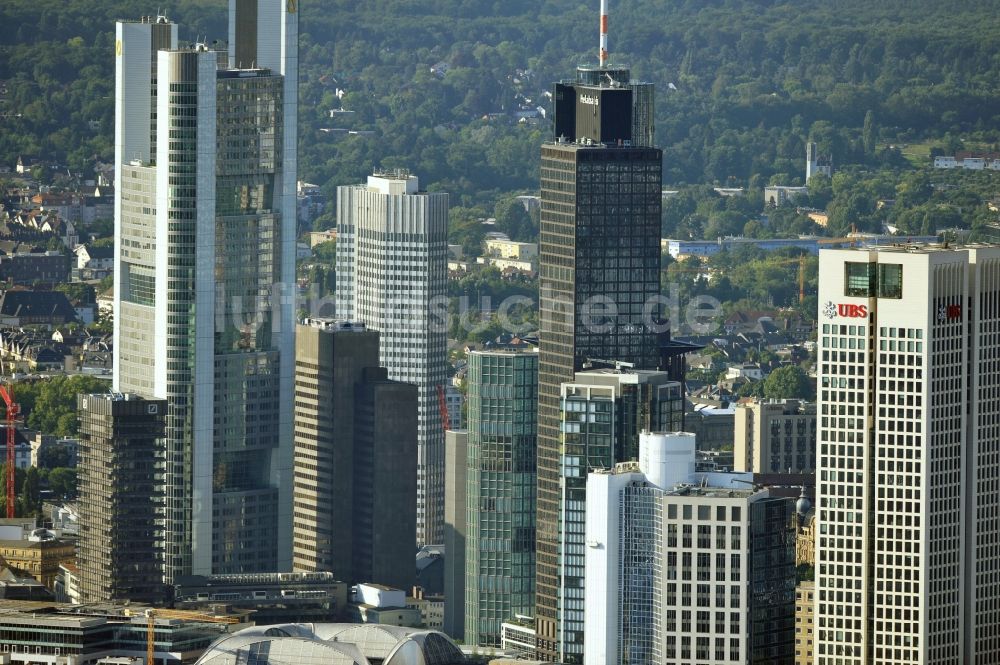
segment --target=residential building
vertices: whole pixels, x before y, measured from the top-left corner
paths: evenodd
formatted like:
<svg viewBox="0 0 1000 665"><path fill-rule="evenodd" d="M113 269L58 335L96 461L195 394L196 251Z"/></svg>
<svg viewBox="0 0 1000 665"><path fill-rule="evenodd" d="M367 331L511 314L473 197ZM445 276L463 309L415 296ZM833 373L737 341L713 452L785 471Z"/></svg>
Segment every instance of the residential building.
<svg viewBox="0 0 1000 665"><path fill-rule="evenodd" d="M448 194L421 192L417 177L401 171L371 175L366 184L338 187L338 242L336 264L338 317L365 322L370 329L380 332L380 361L391 379L417 385L418 391L417 545L441 543L443 538L444 484L444 429L437 392L447 384L446 338L447 326L446 265Z"/></svg>
<svg viewBox="0 0 1000 665"><path fill-rule="evenodd" d="M417 387L388 379L384 368L379 367L380 334L359 323L313 318L296 328L294 511L293 565L296 571L328 571L350 584L376 581L405 589L414 583L413 545L416 527Z"/></svg>
<svg viewBox="0 0 1000 665"><path fill-rule="evenodd" d="M465 566L465 644L496 647L501 646L501 624L517 615L531 615L534 608L536 457L536 433L538 370L538 353L533 351L473 351L468 356L468 381L467 512Z"/></svg>
<svg viewBox="0 0 1000 665"><path fill-rule="evenodd" d="M445 506L444 549L446 554L444 562L444 591L445 601L443 631L454 639L463 639L465 634L465 561L467 537L467 507L468 431L446 431L445 453Z"/></svg>
<svg viewBox="0 0 1000 665"><path fill-rule="evenodd" d="M27 538L12 540L0 540L0 558L10 566L29 575L40 582L50 590L54 589L56 577L62 564L74 562L76 554L73 541L56 537L54 533L45 529L34 529Z"/></svg>
<svg viewBox="0 0 1000 665"><path fill-rule="evenodd" d="M583 644L582 628L564 636L559 608L560 583L559 566L565 552L560 550L560 510L564 497L560 465L562 443L560 405L562 383L572 382L589 358L622 361L643 369L657 369L661 364L658 307L662 152L653 147L653 85L633 81L627 68L603 66L578 68L576 81L556 83L553 95L555 140L542 146L539 263L540 286L536 619L539 658L550 660L579 660ZM574 600L582 612L582 597Z"/></svg>
<svg viewBox="0 0 1000 665"><path fill-rule="evenodd" d="M777 207L792 203L797 198L808 195L808 187L802 186L766 186L764 189L764 200L765 204Z"/></svg>
<svg viewBox="0 0 1000 665"><path fill-rule="evenodd" d="M75 310L62 292L49 291L7 290L0 298L0 325L18 327L30 325L40 325L59 326L76 320Z"/></svg>
<svg viewBox="0 0 1000 665"><path fill-rule="evenodd" d="M114 389L168 400L165 536L166 582L178 575L271 571L291 569L292 493L292 428L297 140L297 3L274 0L229 0L229 51L214 51L202 43L178 49L177 26L161 16L116 23L115 213Z"/></svg>
<svg viewBox="0 0 1000 665"><path fill-rule="evenodd" d="M733 471L749 471L755 473L814 473L816 464L816 429L817 421L815 405L794 399L779 400L756 400L738 404L735 409L734 456Z"/></svg>
<svg viewBox="0 0 1000 665"><path fill-rule="evenodd" d="M342 617L346 610L349 586L346 582L337 580L332 572L286 573L237 574L181 577L175 580L173 599L176 609L211 612L215 606L223 604L235 611L253 611L252 618L256 626L284 623L310 623L336 621Z"/></svg>
<svg viewBox="0 0 1000 665"><path fill-rule="evenodd" d="M165 602L169 595L164 582L163 520L165 501L164 472L166 465L165 425L167 414L166 400L145 399L131 394L107 393L78 395L79 443L78 485L79 535L77 562L80 597L83 602L136 602L156 605Z"/></svg>
<svg viewBox="0 0 1000 665"><path fill-rule="evenodd" d="M558 550L562 555L556 565L559 647L564 661L579 660L584 653L585 607L589 606L584 594L585 576L583 552L587 501L587 474L597 469L613 467L618 462L636 460L640 454L640 434L645 431L678 431L682 428L684 407L682 383L670 380L669 373L645 370L604 369L578 372L575 381L562 384L560 414L561 448L559 457Z"/></svg>
<svg viewBox="0 0 1000 665"><path fill-rule="evenodd" d="M986 663L1000 660L1000 589L995 582L1000 560L1000 525L992 516L1000 512L1000 495L995 490L1000 442L995 424L1000 418L1000 376L995 367L1000 345L1000 246L957 245L893 245L876 249L832 250L820 253L820 329L818 339L818 452L816 501L815 662L819 665L881 662Z"/></svg>
<svg viewBox="0 0 1000 665"><path fill-rule="evenodd" d="M4 254L0 251L0 281L10 284L29 286L40 284L53 285L67 281L69 274L69 260L65 254L55 251L33 251Z"/></svg>
<svg viewBox="0 0 1000 665"><path fill-rule="evenodd" d="M587 599L585 664L661 665L697 662L723 664L768 663L792 665L794 649L795 577L791 500L769 496L768 490L754 487L748 474L695 473L695 436L685 433L644 433L639 460L590 473L587 484L586 561L585 595Z"/></svg>

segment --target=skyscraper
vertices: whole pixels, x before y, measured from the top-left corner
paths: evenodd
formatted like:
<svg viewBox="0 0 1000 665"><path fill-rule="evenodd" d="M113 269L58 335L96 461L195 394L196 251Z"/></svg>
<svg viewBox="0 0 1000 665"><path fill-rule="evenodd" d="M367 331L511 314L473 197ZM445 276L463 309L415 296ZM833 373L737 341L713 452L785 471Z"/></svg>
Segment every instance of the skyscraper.
<svg viewBox="0 0 1000 665"><path fill-rule="evenodd" d="M557 128L558 141L542 146L541 169L540 276L540 353L539 360L537 576L536 623L540 657L560 659L556 610L560 489L559 464L559 385L572 379L588 358L624 361L645 369L655 369L659 363L659 338L649 324L657 312L646 307L659 293L659 254L662 154L657 148L632 146L631 91L599 79L596 86L576 85L577 116L585 119L601 112L599 131L569 135ZM556 127L562 123L560 103L556 100Z"/></svg>
<svg viewBox="0 0 1000 665"><path fill-rule="evenodd" d="M420 192L417 177L401 172L370 175L366 185L338 187L337 311L340 318L364 321L369 328L380 332L380 364L388 369L390 379L415 384L419 392L418 421L417 518L417 544L442 544L444 533L444 431L437 393L447 381L446 339L447 329L447 300L446 291L448 194Z"/></svg>
<svg viewBox="0 0 1000 665"><path fill-rule="evenodd" d="M415 576L414 563L416 468L416 386L386 379L386 370L379 367L379 334L361 324L325 319L311 319L297 327L295 391L295 434L293 563L296 571L332 572L347 583L374 582L405 589L412 587Z"/></svg>
<svg viewBox="0 0 1000 665"><path fill-rule="evenodd" d="M132 602L160 604L169 596L163 580L163 533L165 449L164 434L166 404L165 400L147 400L128 394L78 395L79 437L79 488L80 536L78 544L79 593L82 602Z"/></svg>
<svg viewBox="0 0 1000 665"><path fill-rule="evenodd" d="M501 642L501 622L533 613L534 598L537 380L538 357L535 351L475 351L469 354L467 379L469 404L467 496L465 611L465 644L500 647Z"/></svg>
<svg viewBox="0 0 1000 665"><path fill-rule="evenodd" d="M997 489L1000 445L1000 371L1000 248L993 246L904 245L860 250L823 250L820 255L820 299L816 567L815 656L817 664L886 662L987 663L1000 659L1000 589L997 585L1000 498Z"/></svg>
<svg viewBox="0 0 1000 665"><path fill-rule="evenodd" d="M201 44L177 50L176 28L163 17L116 25L116 199L115 390L167 399L166 575L232 573L291 568L291 400L294 342L292 286L294 282L297 70L297 4L278 0L230 0L230 53L216 52Z"/></svg>
<svg viewBox="0 0 1000 665"><path fill-rule="evenodd" d="M583 557L587 499L587 474L595 469L612 467L618 462L638 459L640 449L640 434L645 431L680 431L683 421L684 404L682 384L671 380L667 372L603 369L575 373L575 381L561 384L560 429L562 434L559 458L558 551L564 554L556 564L558 633L557 646L562 661L580 660L584 646L585 574Z"/></svg>

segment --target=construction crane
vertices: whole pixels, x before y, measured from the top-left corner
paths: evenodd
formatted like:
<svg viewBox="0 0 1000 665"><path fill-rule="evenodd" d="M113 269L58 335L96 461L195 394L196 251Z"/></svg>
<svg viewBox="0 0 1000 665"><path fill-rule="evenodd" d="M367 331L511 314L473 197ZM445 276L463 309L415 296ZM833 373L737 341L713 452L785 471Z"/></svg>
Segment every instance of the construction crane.
<svg viewBox="0 0 1000 665"><path fill-rule="evenodd" d="M20 408L13 398L13 387L0 386L0 396L6 404L7 440L6 459L6 518L15 518L15 477L16 459L15 455L16 445L16 436L15 419L20 412Z"/></svg>
<svg viewBox="0 0 1000 665"><path fill-rule="evenodd" d="M155 641L155 619L159 618L188 620L186 621L221 624L235 624L243 622L237 617L212 615L198 612L155 608L148 608L140 610L125 610L125 616L145 616L147 623L147 650L146 665L154 665Z"/></svg>
<svg viewBox="0 0 1000 665"><path fill-rule="evenodd" d="M777 265L784 265L798 263L798 278L799 294L798 299L800 305L805 301L805 282L806 254L801 256L796 258L791 258L780 260L771 260L765 259L764 262Z"/></svg>

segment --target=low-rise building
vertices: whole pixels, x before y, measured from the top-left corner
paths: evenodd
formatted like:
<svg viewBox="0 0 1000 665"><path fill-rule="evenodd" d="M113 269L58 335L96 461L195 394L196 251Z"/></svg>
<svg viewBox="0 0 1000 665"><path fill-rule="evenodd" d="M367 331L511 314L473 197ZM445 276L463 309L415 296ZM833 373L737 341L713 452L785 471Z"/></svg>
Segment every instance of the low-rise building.
<svg viewBox="0 0 1000 665"><path fill-rule="evenodd" d="M62 325L76 320L75 310L64 293L53 291L8 290L0 298L0 324L17 327L27 325Z"/></svg>
<svg viewBox="0 0 1000 665"><path fill-rule="evenodd" d="M62 603L0 600L0 651L5 663L12 665L91 665L108 658L145 658L147 647L147 620L140 609L131 611L126 608L96 605L83 608ZM189 620L155 618L155 661L159 663L192 663L224 632L225 626Z"/></svg>
<svg viewBox="0 0 1000 665"><path fill-rule="evenodd" d="M442 630L444 625L445 607L445 600L443 595L426 595L421 587L414 587L412 595L406 599L406 606L411 609L416 609L420 612L421 622L421 627L434 630Z"/></svg>
<svg viewBox="0 0 1000 665"><path fill-rule="evenodd" d="M421 626L421 610L416 607L408 607L406 600L406 596L404 591L379 584L358 584L354 593L351 603L348 607L348 617L352 622L411 627L417 628Z"/></svg>
<svg viewBox="0 0 1000 665"><path fill-rule="evenodd" d="M183 576L176 579L174 587L174 604L178 609L207 611L221 603L235 610L253 610L253 622L259 625L286 623L307 623L336 621L342 619L347 606L348 584L337 579L330 572L285 572L281 573L225 574L203 576Z"/></svg>
<svg viewBox="0 0 1000 665"><path fill-rule="evenodd" d="M778 207L787 204L802 196L808 195L808 187L800 186L768 186L764 188L764 203Z"/></svg>
<svg viewBox="0 0 1000 665"><path fill-rule="evenodd" d="M46 529L35 529L26 540L0 540L0 555L10 566L30 575L50 589L54 588L60 565L66 563L73 563L75 559L75 546L73 542L57 538L53 532Z"/></svg>

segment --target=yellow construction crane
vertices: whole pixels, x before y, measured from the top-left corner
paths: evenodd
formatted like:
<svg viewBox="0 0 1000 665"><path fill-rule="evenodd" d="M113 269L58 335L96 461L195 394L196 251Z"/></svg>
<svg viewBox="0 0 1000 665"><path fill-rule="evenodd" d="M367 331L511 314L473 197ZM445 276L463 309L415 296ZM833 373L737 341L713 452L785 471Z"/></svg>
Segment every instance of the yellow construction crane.
<svg viewBox="0 0 1000 665"><path fill-rule="evenodd" d="M238 617L214 615L191 611L151 608L145 608L141 610L126 610L126 616L141 616L145 616L147 623L147 652L146 665L154 665L155 639L155 618L178 619L196 622L223 624L237 624L243 621Z"/></svg>
<svg viewBox="0 0 1000 665"><path fill-rule="evenodd" d="M805 301L805 273L807 256L804 254L799 257L778 260L768 259L762 259L761 262L776 265L798 264L799 305Z"/></svg>

